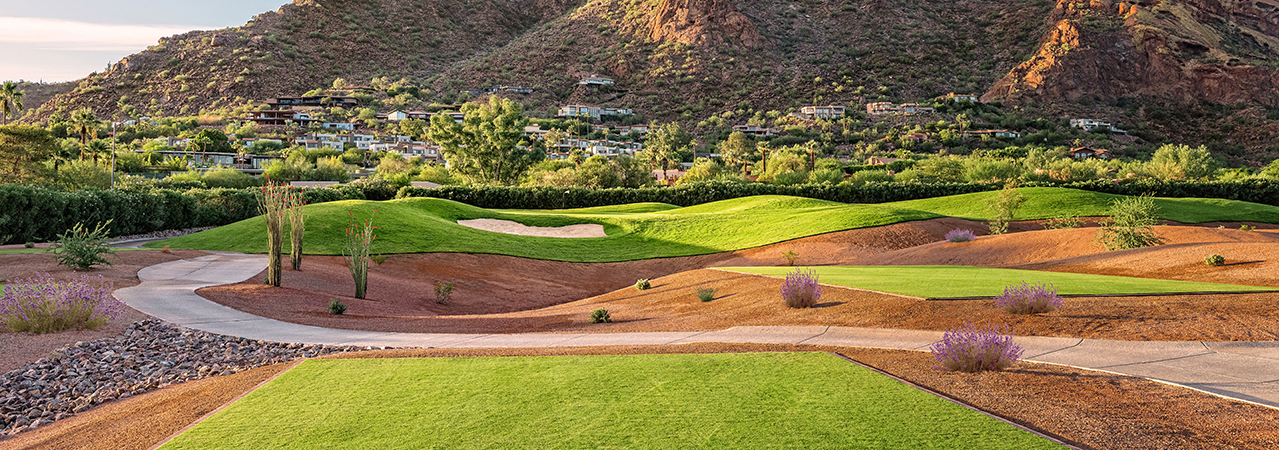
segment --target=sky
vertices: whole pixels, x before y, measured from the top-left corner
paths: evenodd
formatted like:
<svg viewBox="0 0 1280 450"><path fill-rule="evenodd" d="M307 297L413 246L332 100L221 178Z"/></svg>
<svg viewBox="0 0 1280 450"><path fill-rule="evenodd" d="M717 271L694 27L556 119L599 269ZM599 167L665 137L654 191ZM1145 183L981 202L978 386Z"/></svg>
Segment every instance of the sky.
<svg viewBox="0 0 1280 450"><path fill-rule="evenodd" d="M54 82L80 79L95 71L100 72L124 57L139 52L156 43L159 38L196 30L217 29L244 25L256 14L276 10L288 0L0 0L0 81L16 80Z"/></svg>

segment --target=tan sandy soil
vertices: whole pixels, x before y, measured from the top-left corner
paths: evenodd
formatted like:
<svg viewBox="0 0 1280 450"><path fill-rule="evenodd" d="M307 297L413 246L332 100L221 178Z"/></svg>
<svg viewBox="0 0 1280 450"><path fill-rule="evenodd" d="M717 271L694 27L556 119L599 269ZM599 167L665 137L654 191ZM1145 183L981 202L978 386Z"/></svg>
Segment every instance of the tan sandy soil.
<svg viewBox="0 0 1280 450"><path fill-rule="evenodd" d="M200 294L217 302L252 313L298 323L338 328L404 332L612 332L718 330L738 325L826 325L945 330L965 320L1007 323L1017 334L1139 340L1272 340L1277 338L1277 294L1199 295L1069 299L1066 308L1044 316L1012 316L995 309L989 300L931 302L830 287L819 308L796 311L783 306L778 294L781 282L771 278L696 269L700 267L780 264L782 249L795 249L806 264L877 264L889 259L898 264L964 264L1274 286L1278 286L1276 233L1165 225L1157 228L1170 245L1108 253L1092 243L1094 229L1037 231L982 237L971 243L939 243L943 233L969 222L957 219L941 219L823 235L744 251L694 257L604 264L563 263L488 255L436 254L395 256L370 271L369 301L348 297L354 286L339 258L308 257L303 272L285 271L283 288L270 288L256 280L240 284L202 289ZM458 283L449 306L434 305L429 283L437 278ZM616 323L602 326L587 323L591 310L606 307ZM349 306L346 316L330 316L325 309L331 298L339 298ZM1226 267L1209 267L1202 262L1208 252L1230 255ZM696 301L697 288L715 287L718 297L708 304ZM641 292L630 287L636 278L652 278L653 289Z"/></svg>
<svg viewBox="0 0 1280 450"><path fill-rule="evenodd" d="M673 346L593 347L538 349L428 349L363 352L342 357L542 356L549 355L825 351L837 353L1083 448L1110 449L1276 449L1278 419L1277 410L1223 399L1210 395L1140 379L1060 366L1020 362L1004 372L975 374L944 372L932 369L932 357L922 352L778 344L766 345L704 343ZM0 443L8 449L143 449L162 440L283 369L283 364L237 374L178 385L109 404Z"/></svg>
<svg viewBox="0 0 1280 450"><path fill-rule="evenodd" d="M0 278L12 281L33 277L38 273L46 273L56 279L79 278L83 272L95 279L100 275L115 288L134 286L141 282L136 275L141 268L165 262L201 256L207 253L199 251L174 251L168 254L157 251L122 251L108 258L112 265L79 272L57 265L52 254L22 254L0 255ZM116 336L132 323L150 317L129 307L120 316L96 330L84 330L47 334L0 332L0 374L37 360L54 350L76 342Z"/></svg>
<svg viewBox="0 0 1280 450"><path fill-rule="evenodd" d="M457 220L458 224L464 226L485 231L526 236L552 237L559 238L578 238L607 237L602 224L581 224L558 227L535 227L522 224L514 221L497 219L471 219L469 220Z"/></svg>

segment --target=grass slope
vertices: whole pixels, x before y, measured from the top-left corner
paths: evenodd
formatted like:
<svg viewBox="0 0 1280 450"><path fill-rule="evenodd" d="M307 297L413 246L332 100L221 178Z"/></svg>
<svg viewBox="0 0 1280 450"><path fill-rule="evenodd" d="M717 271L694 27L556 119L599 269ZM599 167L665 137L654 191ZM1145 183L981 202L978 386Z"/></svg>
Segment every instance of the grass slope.
<svg viewBox="0 0 1280 450"><path fill-rule="evenodd" d="M649 203L566 210L489 210L442 199L416 198L380 202L340 201L305 206L309 216L303 250L308 254L340 255L344 244L343 232L352 212L358 220L373 217L378 230L373 252L385 254L439 252L485 253L574 262L606 262L695 255L744 249L831 232L948 216L986 220L985 200L996 194L989 192L875 205L847 204L789 196L757 196L720 201L682 208L660 203ZM1158 199L1164 218L1181 222L1236 221L1277 222L1277 207L1235 201L1196 199ZM1068 213L1080 216L1101 216L1118 196L1058 188L1024 188L1027 203L1018 212L1018 219L1043 219ZM266 253L265 227L257 217L211 230L146 245L155 248L168 244L172 248ZM585 223L603 224L608 238L575 239L515 236L476 230L458 225L457 219L503 218L532 226L560 226Z"/></svg>
<svg viewBox="0 0 1280 450"><path fill-rule="evenodd" d="M163 449L320 448L347 449L389 448L866 448L889 449L951 448L1018 449L1059 448L1048 441L825 353L759 353L745 354L314 360L310 359L169 442Z"/></svg>
<svg viewBox="0 0 1280 450"><path fill-rule="evenodd" d="M1018 285L1025 281L1029 284L1051 283L1063 295L1101 295L1191 292L1221 292L1256 291L1274 289L1265 287L1084 274L962 266L823 266L813 267L822 283L925 298L978 297L1001 295L1006 286ZM733 267L726 270L781 277L796 269L791 267Z"/></svg>
<svg viewBox="0 0 1280 450"><path fill-rule="evenodd" d="M1221 199L1183 198L1156 198L1155 203L1160 209L1159 214L1162 219L1191 224L1218 221L1248 221L1266 223L1277 223L1280 219L1280 210L1275 206ZM1015 220L1032 220L1053 218L1068 214L1080 217L1109 216L1108 209L1114 201L1125 196L1072 189L1040 187L1017 189L1027 200L1015 213ZM987 201L998 195L998 190L978 193L887 203L886 206L926 211L946 216L977 220L987 220L994 214L987 207Z"/></svg>
<svg viewBox="0 0 1280 450"><path fill-rule="evenodd" d="M931 213L877 205L853 205L781 196L759 196L674 209L668 205L652 204L556 211L488 210L447 200L424 198L401 199L383 202L343 201L305 206L308 214L304 251L309 254L340 254L344 244L343 232L352 213L359 221L372 216L378 229L373 247L375 253L457 252L500 254L541 259L582 262L606 262L704 254L743 249L829 232L940 217ZM167 245L175 249L199 249L265 253L265 228L259 217L198 233L150 244L150 248ZM550 227L584 223L603 224L608 237L574 239L520 236L482 231L458 225L456 220L477 218L507 219L533 226Z"/></svg>

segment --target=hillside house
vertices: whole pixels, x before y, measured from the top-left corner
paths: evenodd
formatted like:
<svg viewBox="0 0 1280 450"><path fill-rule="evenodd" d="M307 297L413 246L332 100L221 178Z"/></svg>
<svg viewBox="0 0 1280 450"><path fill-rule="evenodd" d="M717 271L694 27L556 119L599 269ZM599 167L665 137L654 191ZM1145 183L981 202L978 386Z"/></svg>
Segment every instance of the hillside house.
<svg viewBox="0 0 1280 450"><path fill-rule="evenodd" d="M254 146L258 144L265 143L272 143L279 144L283 146L283 142L279 140L275 139L257 138L246 138L240 140L241 144L244 148L249 150L253 150Z"/></svg>
<svg viewBox="0 0 1280 450"><path fill-rule="evenodd" d="M582 105L568 105L560 108L556 117L590 117L598 120L605 116L626 115L634 114L631 109L619 108L604 108Z"/></svg>
<svg viewBox="0 0 1280 450"><path fill-rule="evenodd" d="M1078 147L1076 148L1072 148L1069 153L1075 159L1087 159L1091 158L1100 159L1111 159L1108 149L1095 149L1087 147Z"/></svg>
<svg viewBox="0 0 1280 450"><path fill-rule="evenodd" d="M979 96L971 94L957 94L953 92L935 98L935 100L946 101L962 102L979 103Z"/></svg>
<svg viewBox="0 0 1280 450"><path fill-rule="evenodd" d="M632 125L630 126L621 126L617 127L618 132L622 134L626 134L635 133L638 135L642 136L646 135L649 131L649 125Z"/></svg>
<svg viewBox="0 0 1280 450"><path fill-rule="evenodd" d="M845 114L845 107L841 106L829 105L827 106L804 106L800 108L798 116L807 119L815 119L832 120L842 118Z"/></svg>
<svg viewBox="0 0 1280 450"><path fill-rule="evenodd" d="M291 122L298 125L306 127L313 123L319 122L319 120L311 118L310 114L291 110L272 109L272 110L249 111L249 116L243 120L253 121L258 125L286 125Z"/></svg>
<svg viewBox="0 0 1280 450"><path fill-rule="evenodd" d="M333 130L352 131L355 129L356 125L355 123L345 122L325 122L321 124L321 128Z"/></svg>
<svg viewBox="0 0 1280 450"><path fill-rule="evenodd" d="M406 158L419 158L435 162L439 162L443 161L439 146L420 141L397 141L388 143L375 143L370 145L370 151L375 152L392 152L397 153Z"/></svg>
<svg viewBox="0 0 1280 450"><path fill-rule="evenodd" d="M387 120L397 122L409 119L429 120L432 114L424 111L405 111L398 110L387 113Z"/></svg>
<svg viewBox="0 0 1280 450"><path fill-rule="evenodd" d="M987 129L985 130L969 130L964 132L964 136L982 136L987 135L995 137L1008 138L1021 138L1021 133L1003 129Z"/></svg>
<svg viewBox="0 0 1280 450"><path fill-rule="evenodd" d="M872 157L867 159L867 165L886 165L890 164L894 162L903 160L902 158L882 157Z"/></svg>
<svg viewBox="0 0 1280 450"><path fill-rule="evenodd" d="M265 103L273 109L285 109L295 107L337 107L350 108L359 106L361 103L356 97L334 96L301 96L299 97L280 97L268 100Z"/></svg>
<svg viewBox="0 0 1280 450"><path fill-rule="evenodd" d="M1070 119L1070 126L1080 129L1087 132L1092 132L1100 129L1115 133L1128 134L1125 130L1118 129L1111 124L1110 123L1094 119Z"/></svg>
<svg viewBox="0 0 1280 450"><path fill-rule="evenodd" d="M582 79L577 83L580 85L598 85L602 86L607 85L614 85L614 80L610 78L598 76L593 74L593 75L586 77Z"/></svg>
<svg viewBox="0 0 1280 450"><path fill-rule="evenodd" d="M921 106L915 103L907 103L896 105L890 102L876 102L872 103L868 103L866 107L868 114L872 115L895 114L909 114L930 113L934 112L934 108L925 106Z"/></svg>
<svg viewBox="0 0 1280 450"><path fill-rule="evenodd" d="M761 137L770 137L778 135L778 130L773 128L766 128L755 125L738 125L733 127L733 131L737 132L741 132L748 136Z"/></svg>
<svg viewBox="0 0 1280 450"><path fill-rule="evenodd" d="M902 136L902 138L918 142L921 142L930 140L929 135L922 133L911 133Z"/></svg>

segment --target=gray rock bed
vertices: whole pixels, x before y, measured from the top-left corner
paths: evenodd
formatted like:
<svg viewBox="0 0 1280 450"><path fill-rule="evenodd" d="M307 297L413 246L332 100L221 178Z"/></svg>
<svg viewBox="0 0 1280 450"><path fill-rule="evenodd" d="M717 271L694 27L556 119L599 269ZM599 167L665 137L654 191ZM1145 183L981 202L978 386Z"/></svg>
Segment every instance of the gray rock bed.
<svg viewBox="0 0 1280 450"><path fill-rule="evenodd" d="M337 346L256 341L193 330L158 320L135 322L118 337L77 343L52 352L50 356L0 376L0 437L9 436L39 427L113 400L126 398L173 384L245 371L257 367L334 353L367 350L373 347Z"/></svg>
<svg viewBox="0 0 1280 450"><path fill-rule="evenodd" d="M106 241L110 244L132 241L141 240L164 239L186 235L215 228L213 225L209 227L202 227L183 229L179 229L161 230L148 233L113 237Z"/></svg>

